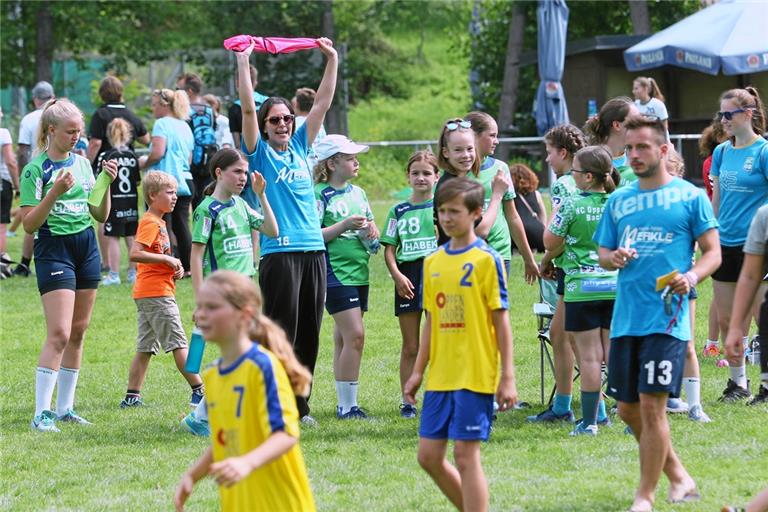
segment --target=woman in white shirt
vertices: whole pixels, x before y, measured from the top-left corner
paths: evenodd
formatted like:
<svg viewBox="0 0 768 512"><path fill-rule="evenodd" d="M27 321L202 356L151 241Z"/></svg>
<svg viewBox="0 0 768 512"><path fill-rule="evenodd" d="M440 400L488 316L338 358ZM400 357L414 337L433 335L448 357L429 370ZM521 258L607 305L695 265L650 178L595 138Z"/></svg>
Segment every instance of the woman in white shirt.
<svg viewBox="0 0 768 512"><path fill-rule="evenodd" d="M664 97L658 85L654 79L650 77L637 77L633 82L632 92L635 99L635 104L642 115L646 117L655 118L661 120L668 134L669 130L668 125L668 113L664 101Z"/></svg>

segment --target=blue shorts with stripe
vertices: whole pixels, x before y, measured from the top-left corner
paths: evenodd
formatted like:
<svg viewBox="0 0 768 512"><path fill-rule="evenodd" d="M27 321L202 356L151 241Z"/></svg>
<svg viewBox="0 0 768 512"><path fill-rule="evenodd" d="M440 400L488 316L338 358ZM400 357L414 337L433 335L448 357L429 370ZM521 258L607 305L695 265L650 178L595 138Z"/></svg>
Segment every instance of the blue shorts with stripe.
<svg viewBox="0 0 768 512"><path fill-rule="evenodd" d="M438 440L448 439L467 441L487 441L490 434L493 412L494 395L474 392L466 389L448 391L428 391L424 394L419 431L419 437Z"/></svg>
<svg viewBox="0 0 768 512"><path fill-rule="evenodd" d="M34 254L35 270L39 292L42 295L51 291L62 289L78 290L83 289L97 289L101 279L100 270L100 257L96 240L94 229L90 227L76 234L56 236L39 236L34 242Z"/></svg>

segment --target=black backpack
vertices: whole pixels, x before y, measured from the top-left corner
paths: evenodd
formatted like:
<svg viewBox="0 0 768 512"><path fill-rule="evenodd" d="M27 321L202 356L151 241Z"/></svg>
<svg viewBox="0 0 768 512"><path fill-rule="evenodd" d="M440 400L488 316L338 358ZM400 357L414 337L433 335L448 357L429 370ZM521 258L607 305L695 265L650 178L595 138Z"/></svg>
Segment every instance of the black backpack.
<svg viewBox="0 0 768 512"><path fill-rule="evenodd" d="M192 113L188 122L192 130L194 138L194 146L191 167L191 171L194 177L208 177L208 162L213 155L218 149L216 142L215 132L216 126L215 116L213 110L210 106L203 104L191 104Z"/></svg>

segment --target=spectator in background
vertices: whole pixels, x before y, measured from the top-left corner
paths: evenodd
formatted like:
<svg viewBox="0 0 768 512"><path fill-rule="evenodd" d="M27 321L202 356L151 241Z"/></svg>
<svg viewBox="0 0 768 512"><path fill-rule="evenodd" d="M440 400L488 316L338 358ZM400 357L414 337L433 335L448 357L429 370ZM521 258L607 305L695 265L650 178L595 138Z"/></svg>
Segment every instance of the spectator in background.
<svg viewBox="0 0 768 512"><path fill-rule="evenodd" d="M11 207L14 195L14 190L19 193L19 174L15 156L13 152L12 139L9 130L5 128L0 128L0 243L0 257L10 260L6 253L7 248L6 233L6 227L11 221ZM3 117L2 109L0 109L0 122Z"/></svg>
<svg viewBox="0 0 768 512"><path fill-rule="evenodd" d="M297 129L303 125L314 103L316 92L313 88L298 88L291 102L295 112L295 125ZM322 124L315 140L309 149L307 158L311 169L317 164L318 160L315 153L315 147L326 135L326 130Z"/></svg>
<svg viewBox="0 0 768 512"><path fill-rule="evenodd" d="M544 253L543 235L544 229L547 224L547 212L541 194L537 191L539 180L535 173L527 166L520 163L509 165L511 177L517 194L514 200L516 208L521 218L529 246L534 250ZM515 247L513 240L513 248Z"/></svg>
<svg viewBox="0 0 768 512"><path fill-rule="evenodd" d="M242 111L240 99L238 98L233 103L228 112L230 130L236 149L241 149L242 117ZM252 85L254 90L253 95L257 112L262 104L269 98L255 90L258 84L258 72L255 66L249 65L250 76ZM238 74L236 69L235 74L235 87L238 88Z"/></svg>
<svg viewBox="0 0 768 512"><path fill-rule="evenodd" d="M54 96L54 90L50 83L41 80L32 88L32 99L35 109L22 118L19 128L17 155L18 169L23 169L31 159L32 150L39 126L43 105ZM32 260L34 236L25 232L22 248L22 256L21 261L14 269L14 276L27 277L31 274L29 266Z"/></svg>
<svg viewBox="0 0 768 512"><path fill-rule="evenodd" d="M711 201L713 196L712 184L713 180L710 176L710 171L712 163L712 155L716 147L727 139L727 137L720 122L715 120L703 131L699 140L699 151L701 156L705 158L702 167L702 177L706 190L707 196Z"/></svg>
<svg viewBox="0 0 768 512"><path fill-rule="evenodd" d="M633 82L632 92L635 99L635 103L641 115L652 118L659 119L664 126L667 134L667 140L669 140L668 113L664 101L664 97L656 81L650 77L637 77Z"/></svg>
<svg viewBox="0 0 768 512"><path fill-rule="evenodd" d="M221 103L218 97L212 94L207 94L202 97L211 107L214 111L216 122L215 136L218 149L230 148L234 148L234 142L230 130L229 123L229 119L220 112Z"/></svg>

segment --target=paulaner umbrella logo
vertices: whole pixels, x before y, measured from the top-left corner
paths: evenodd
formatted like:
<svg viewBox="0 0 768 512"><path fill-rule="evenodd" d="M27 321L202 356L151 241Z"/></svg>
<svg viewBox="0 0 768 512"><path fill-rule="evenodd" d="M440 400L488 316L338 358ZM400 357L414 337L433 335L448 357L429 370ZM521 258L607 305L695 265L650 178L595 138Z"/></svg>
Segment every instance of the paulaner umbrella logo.
<svg viewBox="0 0 768 512"><path fill-rule="evenodd" d="M750 54L752 55L747 56L746 63L747 61L747 66L750 68L756 68L759 66L760 60L759 56L754 54Z"/></svg>

